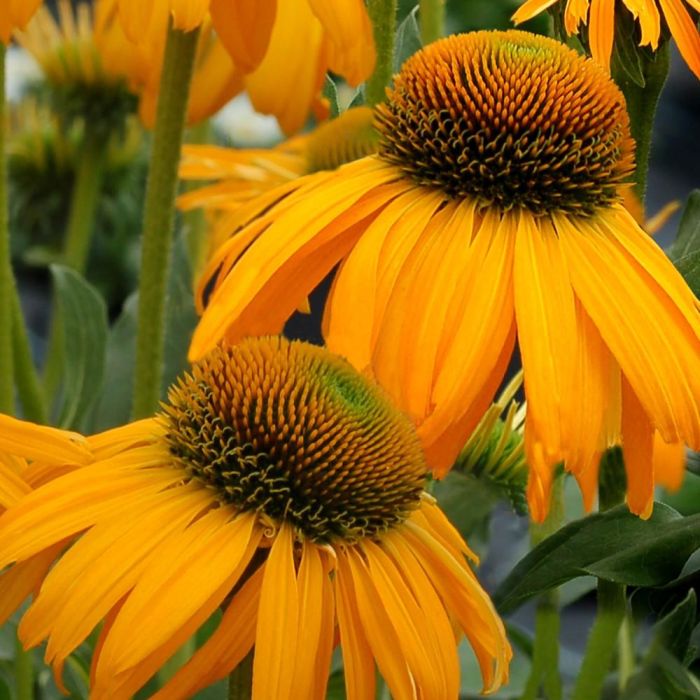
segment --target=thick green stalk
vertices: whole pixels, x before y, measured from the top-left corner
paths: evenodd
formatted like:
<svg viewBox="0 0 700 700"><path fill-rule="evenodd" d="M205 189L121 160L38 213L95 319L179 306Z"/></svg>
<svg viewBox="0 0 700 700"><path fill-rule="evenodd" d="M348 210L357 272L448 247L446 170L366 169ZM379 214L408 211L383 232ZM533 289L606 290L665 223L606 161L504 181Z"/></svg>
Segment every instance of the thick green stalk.
<svg viewBox="0 0 700 700"><path fill-rule="evenodd" d="M14 396L12 338L12 308L11 303L14 287L14 282L11 264L8 212L7 169L5 151L5 129L6 125L5 104L5 60L6 48L0 40L0 412L11 414L14 410Z"/></svg>
<svg viewBox="0 0 700 700"><path fill-rule="evenodd" d="M636 144L635 192L643 204L645 199L649 161L655 116L661 92L665 84L669 69L669 43L664 41L651 59L645 52L639 52L642 73L645 83L644 87L639 86L623 71L614 77L625 96L629 115L631 132Z"/></svg>
<svg viewBox="0 0 700 700"><path fill-rule="evenodd" d="M16 696L17 700L33 700L34 696L34 675L31 652L25 651L21 643L17 640L15 646L14 668L16 688Z"/></svg>
<svg viewBox="0 0 700 700"><path fill-rule="evenodd" d="M366 83L366 102L370 107L385 101L385 88L390 84L393 72L394 47L396 24L397 0L368 0L368 10L372 23L377 57L374 71Z"/></svg>
<svg viewBox="0 0 700 700"><path fill-rule="evenodd" d="M174 223L174 204L177 186L177 174L198 34L198 30L187 33L169 27L159 95L144 209L135 376L132 412L135 419L149 416L158 408L163 368L167 280L170 266Z"/></svg>
<svg viewBox="0 0 700 700"><path fill-rule="evenodd" d="M15 380L19 398L23 411L23 415L26 419L39 423L48 423L48 416L42 386L39 380L33 360L28 336L25 325L19 298L15 291L12 300L13 325L12 333Z"/></svg>
<svg viewBox="0 0 700 700"><path fill-rule="evenodd" d="M419 9L419 13L421 40L424 46L440 38L444 35L445 12L445 0L420 0Z"/></svg>
<svg viewBox="0 0 700 700"><path fill-rule="evenodd" d="M562 687L559 672L559 641L560 625L559 596L555 589L541 595L537 603L535 618L535 636L531 672L521 700L535 700L542 698L549 700L562 700ZM531 532L532 545L535 546L554 533L562 526L564 519L563 497L564 477L560 476L554 480L549 515L542 525L532 525Z"/></svg>
<svg viewBox="0 0 700 700"><path fill-rule="evenodd" d="M620 631L626 612L625 585L599 579L597 590L597 604L596 617L589 636L582 665L573 690L572 700L598 700L601 696L606 675L611 667L616 650ZM622 454L620 448L612 448L606 452L601 461L599 484L599 511L606 511L624 502L626 487Z"/></svg>
<svg viewBox="0 0 700 700"><path fill-rule="evenodd" d="M84 273L90 247L91 235L94 228L94 222L101 191L104 171L103 167L106 144L105 139L92 133L87 126L79 164L73 189L69 217L64 245L64 263L82 274Z"/></svg>
<svg viewBox="0 0 700 700"><path fill-rule="evenodd" d="M106 140L86 126L85 138L73 186L63 250L62 262L82 274L85 272L100 194L102 189L104 156ZM63 351L63 328L55 298L52 306L51 327L47 344L46 359L44 369L44 389L47 399L51 400L60 382L65 359Z"/></svg>
<svg viewBox="0 0 700 700"><path fill-rule="evenodd" d="M228 700L249 700L252 696L253 658L252 650L229 675L228 688Z"/></svg>

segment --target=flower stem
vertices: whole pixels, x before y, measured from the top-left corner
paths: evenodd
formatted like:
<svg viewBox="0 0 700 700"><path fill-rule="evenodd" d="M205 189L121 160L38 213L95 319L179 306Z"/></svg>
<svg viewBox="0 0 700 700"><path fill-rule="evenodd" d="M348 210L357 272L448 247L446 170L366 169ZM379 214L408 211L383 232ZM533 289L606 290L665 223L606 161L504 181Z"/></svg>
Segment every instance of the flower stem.
<svg viewBox="0 0 700 700"><path fill-rule="evenodd" d="M14 396L12 338L12 313L11 300L14 288L14 282L11 264L8 209L7 172L5 152L5 127L7 122L5 112L5 61L6 47L0 40L0 412L11 414L14 410Z"/></svg>
<svg viewBox="0 0 700 700"><path fill-rule="evenodd" d="M421 39L424 46L442 37L444 33L445 11L444 0L420 0L419 12Z"/></svg>
<svg viewBox="0 0 700 700"><path fill-rule="evenodd" d="M15 652L14 665L16 689L16 696L17 700L33 700L34 696L34 676L31 652L25 650L18 638L15 644Z"/></svg>
<svg viewBox="0 0 700 700"><path fill-rule="evenodd" d="M521 700L534 700L543 697L549 700L562 700L562 687L559 672L559 639L560 627L559 596L555 589L541 595L537 604L535 616L535 636L531 672ZM531 539L534 546L553 534L562 526L564 519L563 497L564 477L559 475L553 483L549 515L542 525L532 525Z"/></svg>
<svg viewBox="0 0 700 700"><path fill-rule="evenodd" d="M91 234L94 228L94 222L102 186L104 155L106 141L86 128L84 141L72 194L69 217L64 245L64 263L82 274L84 273L90 246Z"/></svg>
<svg viewBox="0 0 700 700"><path fill-rule="evenodd" d="M168 33L162 73L144 209L135 376L132 412L135 419L149 416L157 409L160 395L163 366L167 280L170 264L174 223L174 203L177 186L177 173L198 35L198 29L187 33L173 29L171 24Z"/></svg>
<svg viewBox="0 0 700 700"><path fill-rule="evenodd" d="M62 262L81 274L85 272L96 214L102 187L105 139L86 126L83 145L73 187L64 244ZM46 397L51 400L60 382L64 365L63 339L63 330L56 299L52 303L51 324L45 357L44 376L44 389Z"/></svg>
<svg viewBox="0 0 700 700"><path fill-rule="evenodd" d="M48 422L48 415L43 391L34 364L19 297L15 289L12 299L13 329L12 327L13 354L16 386L24 417L31 421L44 424Z"/></svg>
<svg viewBox="0 0 700 700"><path fill-rule="evenodd" d="M626 612L625 586L599 578L597 588L597 606L596 617L589 636L583 661L573 691L572 700L598 700L601 696L605 678L611 666L616 649L620 631ZM613 448L606 452L601 461L599 484L599 510L604 511L623 503L626 489L621 449Z"/></svg>
<svg viewBox="0 0 700 700"><path fill-rule="evenodd" d="M368 10L372 23L377 57L374 71L366 83L366 102L370 107L385 101L385 89L391 81L393 70L395 31L396 27L397 0L368 0Z"/></svg>
<svg viewBox="0 0 700 700"><path fill-rule="evenodd" d="M249 700L252 696L253 651L251 651L229 675L228 688L228 700Z"/></svg>
<svg viewBox="0 0 700 700"><path fill-rule="evenodd" d="M614 76L625 97L630 118L631 132L636 144L635 192L643 204L645 199L649 161L655 115L661 93L666 81L669 69L669 43L665 41L651 57L645 53L639 52L641 68L645 83L643 87L637 84L624 72Z"/></svg>

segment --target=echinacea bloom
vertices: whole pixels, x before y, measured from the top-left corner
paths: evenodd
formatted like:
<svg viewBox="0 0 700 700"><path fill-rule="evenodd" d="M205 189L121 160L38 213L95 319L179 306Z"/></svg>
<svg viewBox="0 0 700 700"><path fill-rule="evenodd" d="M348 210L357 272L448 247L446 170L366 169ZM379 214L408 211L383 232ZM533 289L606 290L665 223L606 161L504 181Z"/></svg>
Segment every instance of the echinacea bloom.
<svg viewBox="0 0 700 700"><path fill-rule="evenodd" d="M213 253L246 216L240 205L306 174L331 169L377 151L376 134L373 127L374 112L370 107L357 107L346 111L335 119L323 123L311 132L291 138L273 148L241 149L202 145L184 145L179 173L182 180L220 180L186 192L178 198L178 207L185 211L201 206L211 212L221 213L211 231L209 246Z"/></svg>
<svg viewBox="0 0 700 700"><path fill-rule="evenodd" d="M576 34L582 24L588 26L588 40L592 57L609 70L615 32L615 12L629 11L640 26L640 46L650 46L655 52L658 47L662 29L662 20L666 24L687 64L696 76L700 78L700 36L696 22L687 10L686 4L696 12L700 12L700 0L624 0L616 5L616 0L566 0L564 11L564 23L568 35ZM525 22L561 0L526 0L514 14L512 19L516 23Z"/></svg>
<svg viewBox="0 0 700 700"><path fill-rule="evenodd" d="M224 336L231 342L250 333L277 332L310 291L340 262L325 309L324 334L329 348L372 374L416 424L432 469L439 476L446 473L498 388L518 337L528 404L524 444L530 471L527 496L534 519L546 517L554 467L561 462L578 478L588 508L594 501L599 454L611 445L624 443L630 509L648 516L653 503L653 435L658 429L664 441L700 446L700 322L696 299L672 264L619 201L619 187L633 172L633 145L623 95L600 66L554 40L516 31L454 35L424 48L405 63L378 114L379 152L329 173L318 173L288 184L274 207L274 192L246 206L249 223L223 244L210 264L207 307L195 332L190 356L197 359Z"/></svg>
<svg viewBox="0 0 700 700"><path fill-rule="evenodd" d="M329 70L342 76L352 85L357 85L369 76L374 66L375 54L372 28L363 0L335 0L331 3L321 0L177 0L166 0L156 3L139 0L118 0L120 16L127 36L138 45L145 33L152 35L154 27L166 26L171 17L174 29L189 31L210 20L217 35L238 70L246 74L245 87L255 108L261 112L275 115L285 133L293 133L302 128L311 109L324 110L320 94L325 74Z"/></svg>
<svg viewBox="0 0 700 700"><path fill-rule="evenodd" d="M0 5L0 40L3 44L8 45L10 41L13 31L17 29L23 29L31 19L42 3L42 0L4 0Z"/></svg>
<svg viewBox="0 0 700 700"><path fill-rule="evenodd" d="M155 698L185 698L228 674L253 650L253 699L324 698L333 648L338 642L342 648L348 699L374 698L375 662L395 699L456 698L460 687L455 631L464 630L480 663L485 690L492 691L507 679L510 650L501 621L467 562L474 556L429 495L423 492L427 467L414 428L378 388L345 361L316 346L271 337L248 339L236 347L219 346L173 386L160 415L86 438L92 461L27 493L0 517L0 566L19 566L55 546L63 548L19 626L20 639L29 647L47 639L46 658L59 678L67 656L104 620L93 660L91 698L129 699L220 606L225 610L216 630ZM10 443L0 420L0 449L5 460L52 450L38 427L23 426L23 440Z"/></svg>

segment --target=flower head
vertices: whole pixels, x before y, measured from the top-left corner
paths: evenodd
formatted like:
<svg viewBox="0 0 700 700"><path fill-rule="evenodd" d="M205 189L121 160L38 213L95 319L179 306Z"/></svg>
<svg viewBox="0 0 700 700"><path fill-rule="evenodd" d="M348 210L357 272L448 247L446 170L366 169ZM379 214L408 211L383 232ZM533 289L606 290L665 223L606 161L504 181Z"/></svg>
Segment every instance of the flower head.
<svg viewBox="0 0 700 700"><path fill-rule="evenodd" d="M582 25L588 25L588 40L593 58L606 68L610 66L615 30L615 12L628 11L639 23L641 32L639 46L649 46L655 51L658 47L662 29L662 17L676 42L681 54L694 74L700 78L700 35L696 24L686 8L686 4L700 12L700 5L697 0L624 0L616 5L615 0L566 0L564 8L564 24L568 35L576 34ZM516 23L524 22L556 3L560 0L526 0L512 17Z"/></svg>
<svg viewBox="0 0 700 700"><path fill-rule="evenodd" d="M369 76L374 65L375 57L372 29L363 0L337 0L331 4L318 0L166 0L157 3L138 0L119 0L119 13L127 36L137 44L141 43L145 32L153 36L153 27L160 31L172 17L173 28L189 31L210 21L216 33L238 71L246 75L245 88L258 111L275 115L284 131L291 134L302 128L311 109L325 110L320 94L326 72L330 70L342 76L352 85L357 85Z"/></svg>
<svg viewBox="0 0 700 700"><path fill-rule="evenodd" d="M20 624L20 638L30 647L47 638L46 657L59 677L66 657L104 620L93 663L92 698L130 698L220 606L225 608L219 627L155 698L185 698L226 675L254 649L253 698L324 698L333 646L342 646L348 698L374 697L375 661L394 698L458 696L459 670L454 629L466 632L481 666L485 689L494 690L506 679L510 652L503 626L464 557L474 557L423 487L427 467L412 424L391 404L383 392L344 361L321 348L273 337L249 339L235 347L218 346L172 388L159 416L87 438L91 463L57 477L17 499L0 519L0 568L14 563L8 574L50 550L56 561ZM1 464L18 456L71 464L71 458L56 454L38 427L22 425L22 442L4 434L3 418L0 427Z"/></svg>
<svg viewBox="0 0 700 700"><path fill-rule="evenodd" d="M246 224L221 246L208 268L206 309L194 336L190 355L196 359L223 336L232 341L250 333L277 332L310 291L340 262L325 309L324 332L328 346L374 376L416 424L432 469L440 476L447 471L494 396L511 356L517 331L528 407L525 431L531 513L539 520L546 516L554 467L562 462L577 477L589 508L594 500L598 459L607 446L624 443L630 509L648 515L653 501L653 438L657 429L664 441L700 446L700 322L696 300L674 267L617 199L617 189L633 169L633 150L623 96L600 67L556 41L516 31L454 35L427 47L406 62L379 115L380 153L344 166L334 172L312 174L246 205L240 219Z"/></svg>

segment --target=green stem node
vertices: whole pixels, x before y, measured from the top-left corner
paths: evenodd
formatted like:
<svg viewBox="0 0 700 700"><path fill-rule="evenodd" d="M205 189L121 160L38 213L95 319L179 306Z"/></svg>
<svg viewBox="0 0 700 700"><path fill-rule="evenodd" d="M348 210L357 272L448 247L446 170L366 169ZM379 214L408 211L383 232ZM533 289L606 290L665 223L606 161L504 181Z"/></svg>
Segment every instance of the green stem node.
<svg viewBox="0 0 700 700"><path fill-rule="evenodd" d="M444 35L445 14L445 0L420 0L419 9L420 31L422 44L425 45L435 41Z"/></svg>
<svg viewBox="0 0 700 700"><path fill-rule="evenodd" d="M374 71L366 83L366 104L372 107L384 101L386 87L390 84L393 73L394 47L397 9L397 0L368 0L368 10L372 23L377 57Z"/></svg>
<svg viewBox="0 0 700 700"><path fill-rule="evenodd" d="M174 204L178 182L177 174L198 36L198 29L187 33L174 29L169 27L162 73L144 209L135 374L132 413L134 418L142 418L153 414L159 404L163 367L167 281L170 265L174 223Z"/></svg>

